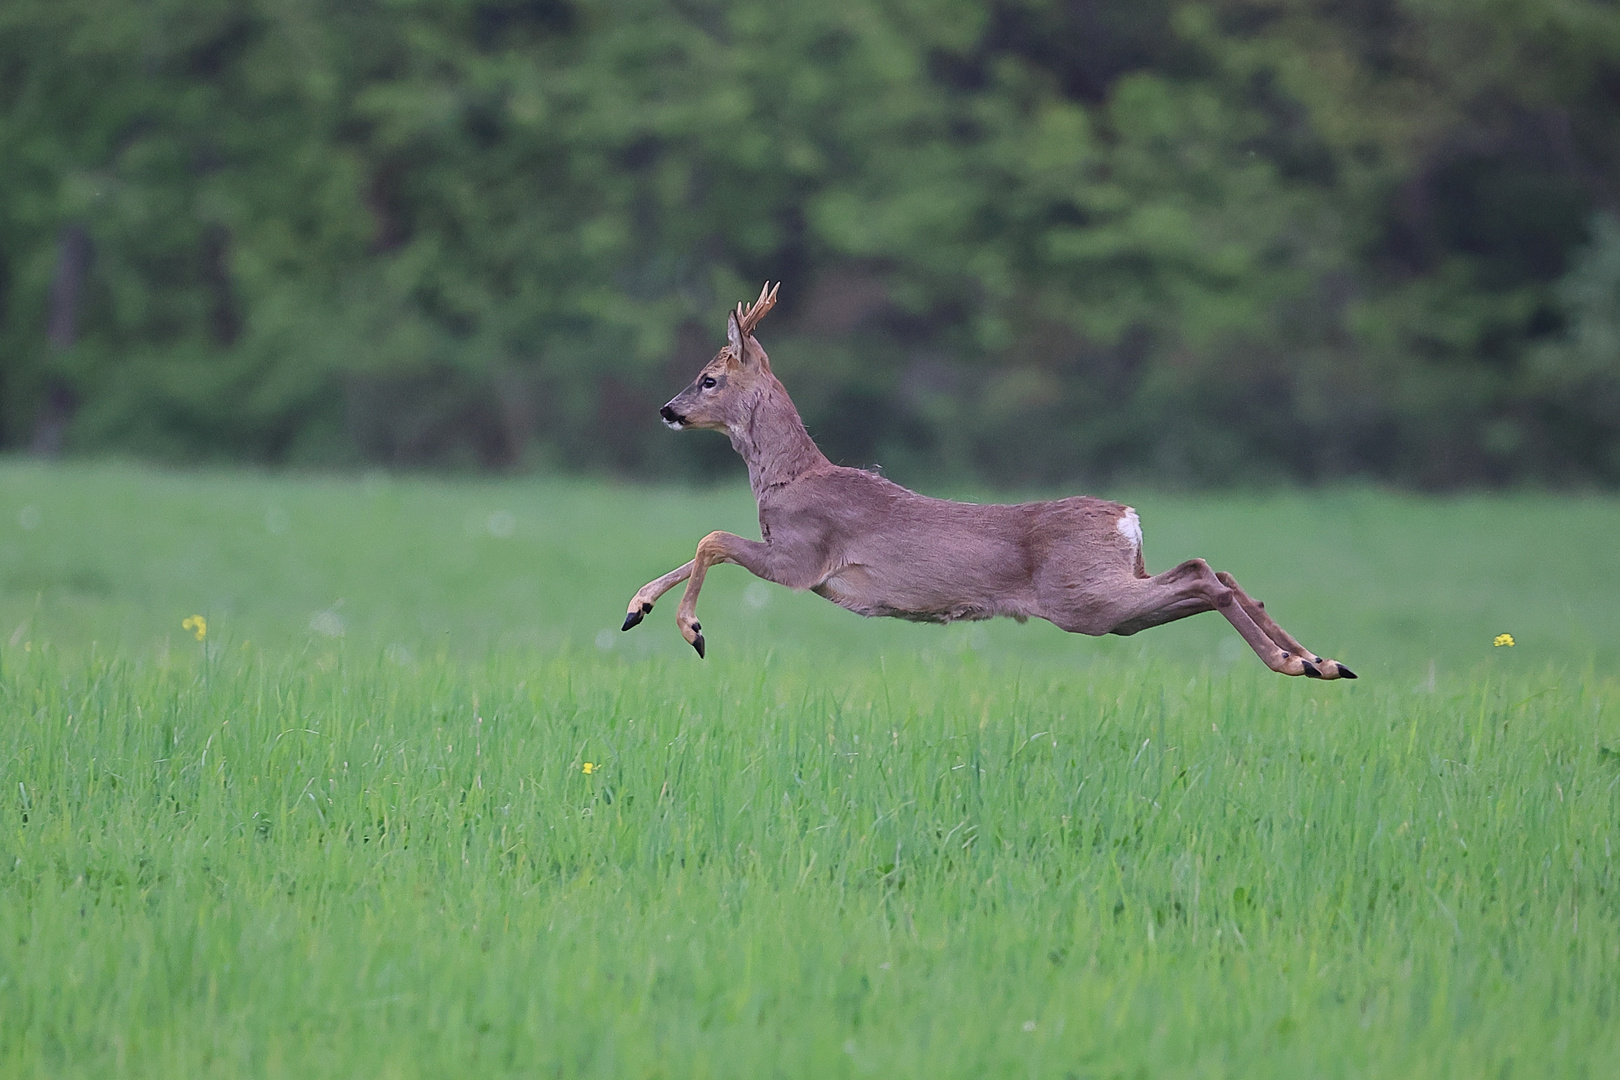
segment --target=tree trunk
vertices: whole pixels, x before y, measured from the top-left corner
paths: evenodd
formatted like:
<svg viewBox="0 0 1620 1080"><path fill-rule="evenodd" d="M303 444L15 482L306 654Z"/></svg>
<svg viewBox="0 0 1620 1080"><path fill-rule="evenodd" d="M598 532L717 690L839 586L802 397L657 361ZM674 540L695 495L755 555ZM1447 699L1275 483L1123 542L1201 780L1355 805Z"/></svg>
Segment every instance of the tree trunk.
<svg viewBox="0 0 1620 1080"><path fill-rule="evenodd" d="M76 343L83 290L93 252L90 236L81 224L68 224L59 233L57 261L49 294L47 336L53 358L61 356ZM77 407L77 398L67 380L55 370L46 375L44 392L37 408L30 448L35 455L54 457L62 452L68 425Z"/></svg>

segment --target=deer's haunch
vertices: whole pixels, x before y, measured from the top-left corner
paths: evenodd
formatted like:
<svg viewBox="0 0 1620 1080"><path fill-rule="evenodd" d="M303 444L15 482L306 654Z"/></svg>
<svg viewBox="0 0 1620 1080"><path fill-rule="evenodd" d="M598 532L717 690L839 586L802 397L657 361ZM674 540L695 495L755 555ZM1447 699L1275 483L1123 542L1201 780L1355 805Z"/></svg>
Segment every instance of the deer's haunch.
<svg viewBox="0 0 1620 1080"><path fill-rule="evenodd" d="M740 306L728 316L728 344L702 370L694 382L659 411L669 427L724 430L745 461L758 507L762 541L714 531L700 540L693 560L644 585L630 601L623 630L637 626L661 595L683 582L688 583L675 617L683 637L703 656L706 648L695 605L710 565L736 563L760 578L796 589L808 589L856 613L939 623L1001 616L1045 618L1068 632L1127 635L1209 610L1221 613L1272 671L1321 679L1356 678L1346 666L1312 653L1279 626L1232 578L1197 558L1150 577L1143 566L1141 526L1134 508L1086 496L1013 505L975 505L924 497L866 471L833 465L816 447L752 331L775 303L776 289L767 287L751 307Z"/></svg>

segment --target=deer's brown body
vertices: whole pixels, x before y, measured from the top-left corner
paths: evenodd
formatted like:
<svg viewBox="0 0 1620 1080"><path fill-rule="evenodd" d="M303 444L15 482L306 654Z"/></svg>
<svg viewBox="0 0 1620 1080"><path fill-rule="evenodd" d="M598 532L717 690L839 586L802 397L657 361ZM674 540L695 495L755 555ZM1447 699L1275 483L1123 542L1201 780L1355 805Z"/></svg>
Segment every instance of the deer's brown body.
<svg viewBox="0 0 1620 1080"><path fill-rule="evenodd" d="M694 610L706 570L717 562L734 562L767 581L811 591L861 615L943 622L1008 616L1045 618L1068 632L1125 635L1205 611L1221 611L1268 666L1280 673L1330 679L1356 677L1347 667L1315 655L1282 630L1230 577L1195 559L1153 577L1145 573L1137 513L1125 505L1084 496L1014 505L977 505L924 497L870 472L833 465L816 447L751 331L775 301L770 289L747 311L740 306L728 319L728 343L689 387L660 410L669 426L724 429L747 464L759 511L761 541L716 531L703 538L692 561L643 586L630 603L624 630L637 625L659 597L682 581L689 583L676 615L681 634L702 656L706 645Z"/></svg>

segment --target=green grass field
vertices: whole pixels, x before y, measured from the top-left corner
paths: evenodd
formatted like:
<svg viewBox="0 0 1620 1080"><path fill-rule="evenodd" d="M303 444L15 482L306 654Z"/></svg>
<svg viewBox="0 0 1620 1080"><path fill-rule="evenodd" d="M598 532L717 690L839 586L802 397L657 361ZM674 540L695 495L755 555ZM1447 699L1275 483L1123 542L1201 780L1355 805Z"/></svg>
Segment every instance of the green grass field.
<svg viewBox="0 0 1620 1080"><path fill-rule="evenodd" d="M305 477L9 462L0 475L0 1076L252 1076L1605 1077L1620 1073L1620 618L1620 501L1532 496L1427 501L1385 493L1199 497L1113 492L1141 510L1150 570L1196 554L1233 573L1306 643L1355 667L1359 682L1326 684L1271 675L1214 614L1124 640L1073 637L1037 622L934 627L865 620L722 567L711 574L700 610L711 658L700 662L673 628L674 594L631 634L616 630L635 588L682 561L709 528L754 531L746 489L689 492L560 481ZM180 625L195 613L208 619L203 642Z"/></svg>

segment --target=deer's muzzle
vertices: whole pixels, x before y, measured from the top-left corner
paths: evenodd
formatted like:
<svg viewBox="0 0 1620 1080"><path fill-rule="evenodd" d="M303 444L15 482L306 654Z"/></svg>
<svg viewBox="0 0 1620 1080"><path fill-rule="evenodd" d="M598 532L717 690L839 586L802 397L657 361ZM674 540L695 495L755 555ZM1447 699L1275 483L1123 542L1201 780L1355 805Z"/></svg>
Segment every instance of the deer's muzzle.
<svg viewBox="0 0 1620 1080"><path fill-rule="evenodd" d="M667 403L660 411L660 415L667 426L674 430L682 430L686 424L686 418L673 410Z"/></svg>

